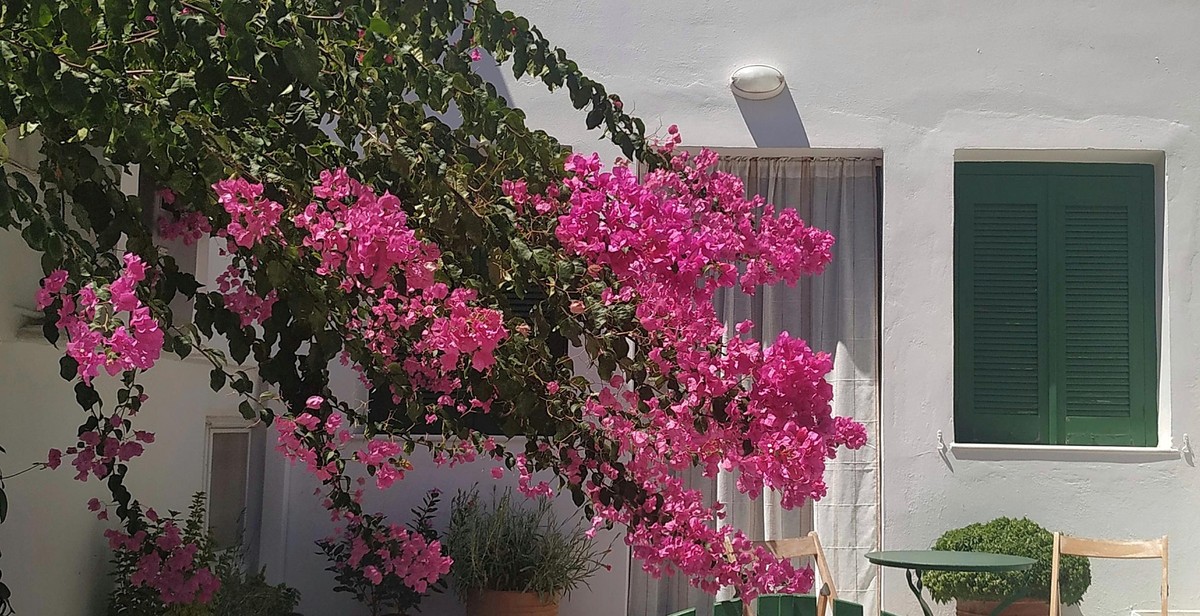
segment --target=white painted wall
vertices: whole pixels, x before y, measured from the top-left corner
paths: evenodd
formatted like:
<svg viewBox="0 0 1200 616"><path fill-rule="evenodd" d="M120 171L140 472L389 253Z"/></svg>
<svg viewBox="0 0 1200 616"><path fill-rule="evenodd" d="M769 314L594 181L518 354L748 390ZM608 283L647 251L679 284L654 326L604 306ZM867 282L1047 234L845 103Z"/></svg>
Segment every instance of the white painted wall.
<svg viewBox="0 0 1200 616"><path fill-rule="evenodd" d="M1198 255L1200 125L1200 6L1188 0L1133 3L1114 0L881 2L616 0L602 3L554 0L508 0L500 4L527 16L651 127L678 124L687 144L718 146L882 148L884 155L884 287L882 372L884 548L923 548L947 528L1000 515L1027 515L1052 528L1087 535L1129 537L1171 535L1173 608L1200 609L1200 535L1193 522L1200 504L1200 483L1191 458L1086 453L1069 456L1037 449L969 453L957 448L945 460L935 450L937 430L952 435L952 174L956 151L967 149L1074 149L1080 153L1034 152L1038 159L1158 161L1165 177L1161 402L1163 446L1179 447L1184 433L1199 436L1200 304L1191 295L1200 273L1192 264ZM1154 606L1157 594L1152 565L1095 563L1094 584L1080 610L1088 616L1099 616ZM597 141L562 96L545 93L541 85L507 82L512 100L528 112L531 122L584 151ZM733 69L752 62L776 65L787 77L790 91L769 102L736 101L726 86ZM885 573L883 606L902 615L919 613L900 573ZM614 148L599 148L610 159Z"/></svg>

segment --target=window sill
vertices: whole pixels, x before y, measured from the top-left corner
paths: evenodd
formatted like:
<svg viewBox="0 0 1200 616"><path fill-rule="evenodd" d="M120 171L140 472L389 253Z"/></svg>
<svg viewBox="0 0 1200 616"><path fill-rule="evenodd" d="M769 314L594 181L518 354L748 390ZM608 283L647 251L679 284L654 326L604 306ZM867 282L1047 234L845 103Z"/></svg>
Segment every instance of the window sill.
<svg viewBox="0 0 1200 616"><path fill-rule="evenodd" d="M1177 460L1183 458L1183 452L1179 448L1163 447L1071 446L1019 445L961 443L950 443L949 452L958 460L1001 461L1058 461L1069 462L1073 461L1135 463Z"/></svg>

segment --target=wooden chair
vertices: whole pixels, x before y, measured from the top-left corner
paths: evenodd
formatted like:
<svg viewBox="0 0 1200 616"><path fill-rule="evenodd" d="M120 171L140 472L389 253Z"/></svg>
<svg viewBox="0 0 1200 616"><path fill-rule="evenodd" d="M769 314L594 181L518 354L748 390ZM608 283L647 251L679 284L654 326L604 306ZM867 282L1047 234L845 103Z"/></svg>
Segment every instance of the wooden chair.
<svg viewBox="0 0 1200 616"><path fill-rule="evenodd" d="M1061 603L1060 584L1060 565L1061 555L1072 555L1093 558L1126 559L1161 559L1162 565L1161 590L1161 616L1168 616L1168 540L1167 536L1151 540L1128 541L1103 540L1065 536L1055 531L1053 538L1052 569L1050 601L1050 616L1060 616Z"/></svg>
<svg viewBox="0 0 1200 616"><path fill-rule="evenodd" d="M824 616L828 606L837 601L837 595L830 569L816 532L812 531L804 537L755 542L754 545L764 547L777 557L786 559L810 557L814 559L822 584L816 595L816 616ZM748 602L743 602L742 609L743 616L756 616L755 608ZM727 552L731 550L731 546L726 545Z"/></svg>

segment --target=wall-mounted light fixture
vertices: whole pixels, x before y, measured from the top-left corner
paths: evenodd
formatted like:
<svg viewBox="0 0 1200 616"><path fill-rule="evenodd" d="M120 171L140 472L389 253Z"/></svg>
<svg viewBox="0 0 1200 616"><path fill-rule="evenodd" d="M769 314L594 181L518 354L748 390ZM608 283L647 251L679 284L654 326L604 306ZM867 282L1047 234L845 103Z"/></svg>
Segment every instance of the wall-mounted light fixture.
<svg viewBox="0 0 1200 616"><path fill-rule="evenodd" d="M771 98L781 93L786 85L784 75L775 67L764 65L750 65L737 69L733 74L731 80L731 88L734 94L739 97L752 100L763 100Z"/></svg>

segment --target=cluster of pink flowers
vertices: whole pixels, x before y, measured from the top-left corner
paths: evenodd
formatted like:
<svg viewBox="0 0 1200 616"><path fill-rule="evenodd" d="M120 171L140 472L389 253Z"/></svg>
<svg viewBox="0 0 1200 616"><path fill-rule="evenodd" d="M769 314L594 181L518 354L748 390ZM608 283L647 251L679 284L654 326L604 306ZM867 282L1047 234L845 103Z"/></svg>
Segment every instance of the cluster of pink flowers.
<svg viewBox="0 0 1200 616"><path fill-rule="evenodd" d="M321 461L321 451L334 452L340 446L350 441L351 437L349 430L337 428L337 423L328 421L323 423L315 416L309 413L302 413L297 418L279 417L273 422L277 432L277 450L291 461L302 463L321 481L325 481L338 474L336 459L330 458ZM328 435L318 435L318 431L328 429ZM313 447L314 442L325 444L320 448Z"/></svg>
<svg viewBox="0 0 1200 616"><path fill-rule="evenodd" d="M207 218L202 213L193 211L181 213L167 212L159 219L159 236L168 241L179 240L186 246L194 245L202 238L211 233L211 227Z"/></svg>
<svg viewBox="0 0 1200 616"><path fill-rule="evenodd" d="M303 245L314 250L321 259L319 274L339 273L345 276L348 286L357 282L366 287L380 288L390 283L397 273L404 277L409 289L428 289L432 284L440 253L433 244L420 240L407 225L407 217L398 198L388 192L378 195L368 187L349 177L344 168L331 171L323 171L313 193L317 200L309 204L293 221L298 228L307 232Z"/></svg>
<svg viewBox="0 0 1200 616"><path fill-rule="evenodd" d="M65 455L73 456L71 463L77 471L75 479L85 482L90 475L100 479L106 478L118 462L127 462L144 453L144 444L154 443L155 437L153 433L139 430L122 430L124 421L119 414L113 416L99 427L81 433L77 445L69 447L65 450ZM47 468L56 469L61 463L64 452L57 449L51 449L48 455Z"/></svg>
<svg viewBox="0 0 1200 616"><path fill-rule="evenodd" d="M862 447L866 434L862 425L831 413L830 357L784 332L768 344L749 338L752 322L739 323L730 337L713 304L720 288L756 289L820 272L831 258L832 236L806 225L793 210L778 211L757 197L747 199L739 179L716 171L717 156L676 154L677 130L662 148L671 165L640 178L626 163L604 170L597 156L570 155L564 182L533 195L522 181L506 181L502 187L523 218L554 216L556 238L568 253L583 260L590 275L607 285L597 298L573 299L568 312L586 321L591 305L631 304L640 328L632 341L647 354L649 369L673 385L647 397L617 374L599 388L570 392L583 397L585 441L605 444L594 451L557 446L549 439L507 460L516 471L521 492L534 498L554 495L549 483L535 480L535 469L551 467L587 496L595 512L594 528L610 522L627 526L626 543L650 573L681 572L706 591L733 584L745 595L808 590L813 574L754 547L742 531L717 524L725 513L678 479L679 471L697 463L710 478L722 470L736 472L738 490L752 497L772 488L788 509L825 495L824 464L842 447ZM283 206L265 197L263 186L235 178L213 185L230 222L216 234L228 240L227 251L249 270L259 265L246 251L264 242L293 244L333 285L352 299L354 309L343 326L378 363L377 370L402 372L413 388L439 394L438 407L464 413L489 413L495 393L464 391L468 371L485 374L496 364L496 351L509 337L502 312L480 305L475 291L439 282L442 251L412 228L397 196L373 191L340 169L323 172L304 211L285 219ZM372 438L350 456L341 451L352 439L342 414L320 396L276 419L279 449L334 489L325 503L346 524L347 566L376 586L391 576L420 594L449 570L437 541L361 513L362 490L345 497L347 462L360 463L381 490L402 479L410 466L401 443ZM39 307L55 309L84 383L98 374L150 368L164 345L162 330L136 293L147 276L145 263L130 253L117 280L67 291L68 273L59 270L46 277L37 298ZM167 603L185 603L211 596L216 580L193 564L197 548L181 539L177 526L167 520L153 534L109 532L114 547L139 553L136 583L156 588ZM115 465L140 454L153 435L133 431L120 413L86 431L68 452L81 478L107 476ZM236 264L217 279L225 304L247 326L268 318L283 289L260 289ZM446 442L433 454L437 464L470 462L478 454L506 458L494 441L475 436ZM162 223L162 236L190 242L211 231L202 216L184 215ZM649 498L634 504L614 497L627 481ZM565 386L556 381L544 384L546 396L559 396ZM53 450L46 465L57 468L64 453Z"/></svg>
<svg viewBox="0 0 1200 616"><path fill-rule="evenodd" d="M231 217L231 222L219 234L229 237L234 244L248 249L270 235L279 235L278 225L284 210L283 205L263 197L263 185L251 183L242 178L218 181L213 187L217 194L219 202Z"/></svg>
<svg viewBox="0 0 1200 616"><path fill-rule="evenodd" d="M611 480L617 473L592 460L563 455L554 463L588 492L600 518L630 526L626 541L650 573L679 570L709 592L727 584L737 585L747 597L762 592L803 590L812 579L765 552L752 550L741 531L712 524L723 514L672 475L697 461L709 477L721 469L738 471L737 489L756 497L767 487L778 491L787 509L825 495L824 466L840 446L859 447L866 439L862 425L830 414L831 387L825 379L832 360L784 332L768 346L744 336L754 324L740 323L729 340L712 301L718 288L735 286L750 294L760 285L795 284L801 275L819 273L831 257L832 235L808 226L791 210L777 211L758 197L747 199L740 179L716 171L717 155L706 151L694 157L671 153L680 139L673 126L670 141L663 148L672 164L640 178L624 164L604 171L597 156L570 155L566 164L569 177L544 195L530 195L522 182L508 183L504 189L519 209L531 204L537 213L557 213L556 235L567 251L583 258L592 274L608 271L616 285L603 294L604 303L632 302L646 338L635 341L646 349L657 372L682 385L675 394L642 401L631 391L622 391L620 376L585 403L599 433L620 445L628 473L656 499L654 508L643 510L605 505L604 486L581 480L597 469ZM713 547L733 545L733 556L723 557Z"/></svg>
<svg viewBox="0 0 1200 616"><path fill-rule="evenodd" d="M352 518L345 527L343 535L350 547L346 561L340 564L359 572L376 587L384 582L385 577L393 577L420 594L426 592L432 584L448 573L452 563L451 559L443 554L440 541L430 540L421 534L393 524L382 530L373 528L374 524L364 524L365 518Z"/></svg>
<svg viewBox="0 0 1200 616"><path fill-rule="evenodd" d="M461 356L469 356L471 367L480 372L488 371L495 362L493 354L497 346L508 337L503 321L503 314L496 310L476 308L469 305L477 297L473 290L460 288L453 290L444 302L448 314L432 319L423 336L413 347L414 352L425 356L437 358L437 364L442 372L452 372L456 367ZM414 365L409 367L410 373L423 372L423 367Z"/></svg>
<svg viewBox="0 0 1200 616"><path fill-rule="evenodd" d="M407 214L396 197L386 192L379 194L339 169L322 172L311 203L289 220L300 234L301 252L316 256L317 272L354 297L361 307L348 323L348 330L357 332L367 349L407 372L411 384L428 390L449 393L459 386L458 370L467 368L486 373L495 362L493 351L508 336L501 311L477 306L475 291L450 288L434 279L440 267L440 250L408 226ZM449 559L441 556L436 542L427 545L421 536L393 527L381 536L368 536L373 526L356 524L354 512L334 512L334 518L350 519L357 549L370 544L377 560L365 565L359 552L350 562L376 585L386 576L393 576L420 593L449 569ZM308 399L304 409L275 419L279 449L289 458L306 466L323 482L335 481L343 460L340 450L350 439L349 431L341 428L341 416L330 409L319 395ZM216 183L213 188L233 220L220 234L230 238L229 252L265 241L284 241L279 228L283 207L262 197L264 187L237 178ZM227 307L241 314L244 326L268 317L277 293L273 290L263 295L234 266L218 280ZM402 479L410 465L400 444L374 438L349 458L363 465L381 490ZM461 412L487 409L489 402L476 400L459 406ZM353 492L353 501L361 502L361 491ZM454 457L474 456L474 450Z"/></svg>
<svg viewBox="0 0 1200 616"><path fill-rule="evenodd" d="M162 205L158 223L158 231L161 238L170 241L179 240L186 246L194 245L202 238L210 234L212 230L210 223L205 215L198 211L179 212L173 207L176 202L176 195L172 190L164 188L159 190L157 194Z"/></svg>
<svg viewBox="0 0 1200 616"><path fill-rule="evenodd" d="M210 602L221 584L215 574L208 568L197 563L199 548L197 544L184 540L181 529L174 520L159 520L153 510L148 510L147 515L156 526L150 533L142 529L130 534L111 529L104 532L112 550L130 552L138 555L136 569L129 579L134 587L147 587L157 591L160 600L168 606Z"/></svg>
<svg viewBox="0 0 1200 616"><path fill-rule="evenodd" d="M343 290L358 292L366 303L365 314L353 320L350 327L361 332L369 349L385 357L403 356L403 366L414 383L431 391L448 392L456 388L459 382L451 376L461 357L467 357L475 371L486 371L494 364L493 351L508 335L501 312L473 305L477 297L471 289L451 289L434 279L440 267L440 250L431 242L421 239L408 225L407 217L398 198L386 192L381 195L349 176L344 169L323 171L313 191L315 199L292 222L306 234L301 244L315 252L321 261L317 272L334 278Z"/></svg>
<svg viewBox="0 0 1200 616"><path fill-rule="evenodd" d="M273 307L278 299L278 294L272 289L262 296L255 293L251 282L247 279L245 270L234 264L229 266L216 280L225 307L239 316L240 322L243 327L256 323L260 323L271 316Z"/></svg>
<svg viewBox="0 0 1200 616"><path fill-rule="evenodd" d="M403 456L403 447L398 443L392 441L377 439L367 441L366 449L355 453L355 459L366 466L369 472L373 473L378 488L385 489L389 487L397 481L403 479L405 471L412 469L410 464Z"/></svg>
<svg viewBox="0 0 1200 616"><path fill-rule="evenodd" d="M123 257L124 267L118 278L107 286L87 285L74 293L66 292L67 271L56 270L44 279L36 297L37 308L44 310L59 300L57 327L66 331L68 338L66 353L78 363L78 376L87 384L104 369L111 377L128 370L148 370L159 359L164 341L164 334L147 306L136 295L138 285L146 279L146 265L136 254L128 253Z"/></svg>
<svg viewBox="0 0 1200 616"><path fill-rule="evenodd" d="M400 362L415 385L432 391L453 392L460 381L452 376L460 359L466 357L474 370L487 371L494 363L493 351L508 335L500 311L475 305L476 293L466 289L451 289L434 279L440 267L440 250L411 229L399 199L387 192L380 194L349 176L344 169L323 171L313 191L314 200L291 221L303 234L301 245L319 258L318 273L331 277L343 291L356 293L364 308L347 324L350 330L359 332L368 349L385 358L385 363ZM263 186L238 179L215 183L218 199L235 218L222 233L233 238L236 246L249 247L270 237L276 237L282 206L262 198ZM273 292L257 295L235 278L237 272L228 272L221 282L227 305L241 313L244 321L263 317L274 300Z"/></svg>
<svg viewBox="0 0 1200 616"><path fill-rule="evenodd" d="M139 286L148 279L147 266L139 256L128 252L123 258L123 266L117 278L107 285L93 281L73 292L67 290L68 273L58 269L45 278L35 298L38 308L57 313L56 326L67 333L66 354L78 363L77 375L86 385L104 369L111 377L126 371L149 370L160 357L165 335L148 307L138 297ZM152 509L146 513L153 527L129 533L109 529L105 533L111 548L137 554L136 569L130 577L132 585L153 588L165 604L178 605L209 602L220 583L211 571L195 563L199 548L195 543L184 541L178 525L172 520L159 521ZM64 455L71 456L77 480L106 479L118 466L143 454L145 445L155 441L154 433L133 429L129 418L135 415L147 398L139 386L127 383L122 398L110 416L94 415L82 427L76 444L64 450L50 449L45 467L55 469L61 465ZM87 505L102 520L108 519L108 511L96 498Z"/></svg>

